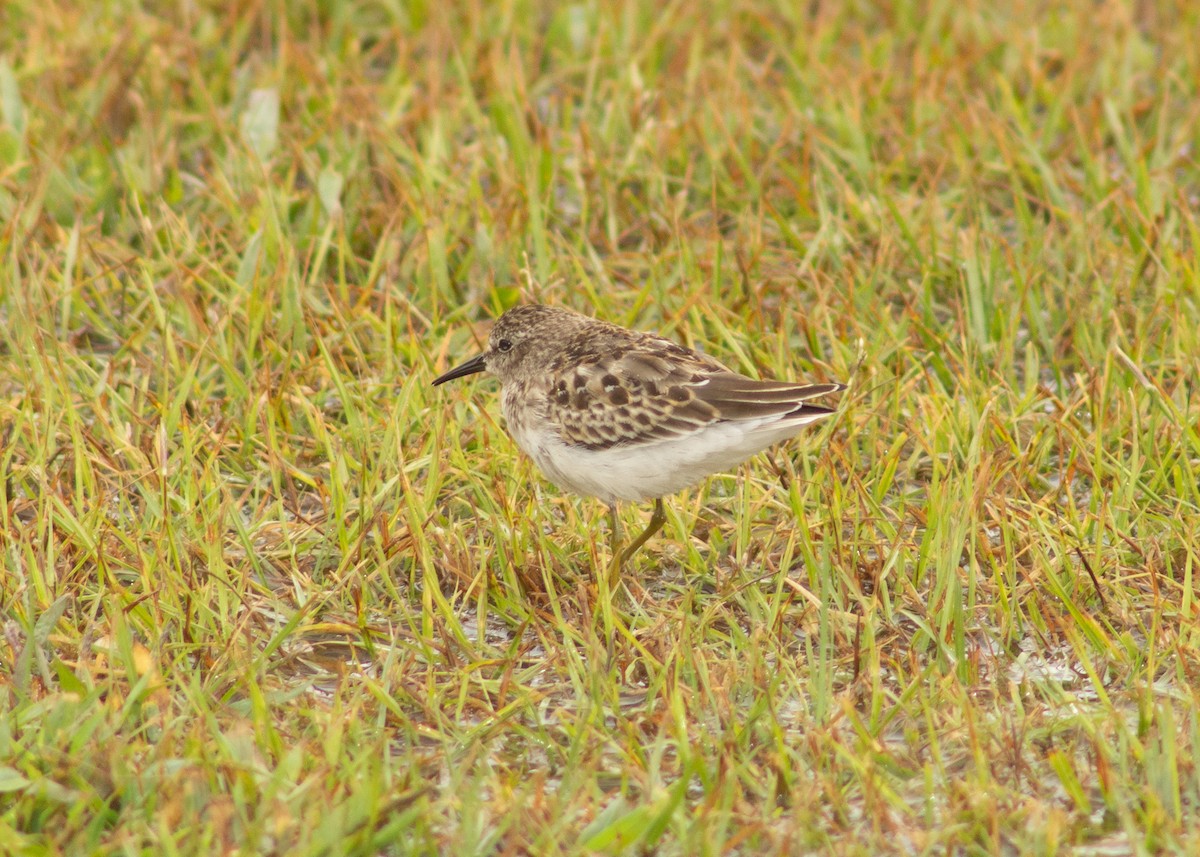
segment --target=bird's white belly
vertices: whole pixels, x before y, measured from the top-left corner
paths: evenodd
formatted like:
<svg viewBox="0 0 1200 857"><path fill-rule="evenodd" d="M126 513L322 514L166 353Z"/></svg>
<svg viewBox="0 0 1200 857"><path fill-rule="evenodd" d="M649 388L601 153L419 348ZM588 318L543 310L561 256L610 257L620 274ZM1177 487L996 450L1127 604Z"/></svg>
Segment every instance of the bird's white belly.
<svg viewBox="0 0 1200 857"><path fill-rule="evenodd" d="M584 495L597 497L608 503L649 499L672 494L698 482L710 474L731 469L747 458L778 440L795 432L793 426L779 434L747 431L747 423L713 423L692 435L649 443L629 444L603 449L591 449L565 444L551 432L527 427L514 431L513 436L519 447L532 458L548 479L561 487Z"/></svg>

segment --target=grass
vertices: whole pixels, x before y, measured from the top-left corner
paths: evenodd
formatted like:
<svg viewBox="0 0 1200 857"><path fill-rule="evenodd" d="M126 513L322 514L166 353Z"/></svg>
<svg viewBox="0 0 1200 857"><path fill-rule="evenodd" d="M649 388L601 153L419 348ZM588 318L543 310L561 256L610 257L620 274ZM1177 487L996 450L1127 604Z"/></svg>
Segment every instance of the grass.
<svg viewBox="0 0 1200 857"><path fill-rule="evenodd" d="M1200 644L1196 576L1200 561L1200 203L1198 13L1193 4L787 3L393 3L87 4L18 1L0 11L0 757L0 840L12 854L1194 854L1200 847ZM430 388L435 373L475 351L488 319L521 299L561 303L702 347L745 372L851 383L836 420L669 501L667 526L634 561L639 597L618 596L610 636L592 576L608 559L603 507L549 487L503 433L493 383ZM650 505L621 509L625 528L643 523Z"/></svg>

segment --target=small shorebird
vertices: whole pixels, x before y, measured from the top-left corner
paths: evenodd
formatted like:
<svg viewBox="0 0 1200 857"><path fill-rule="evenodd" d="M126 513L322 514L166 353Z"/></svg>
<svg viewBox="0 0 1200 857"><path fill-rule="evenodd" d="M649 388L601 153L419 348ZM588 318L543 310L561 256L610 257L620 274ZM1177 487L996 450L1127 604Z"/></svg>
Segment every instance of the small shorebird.
<svg viewBox="0 0 1200 857"><path fill-rule="evenodd" d="M732 371L714 359L656 335L634 331L561 308L526 304L507 311L493 326L485 352L434 379L434 385L486 370L501 380L501 402L509 433L552 483L576 493L599 498L610 507L612 556L608 579L614 586L621 567L665 523L664 497L696 483L712 473L728 470L760 451L797 433L802 426L830 416L834 410L808 400L845 389L838 383L807 384L757 380ZM621 551L616 517L616 502L655 499L655 508L645 530Z"/></svg>

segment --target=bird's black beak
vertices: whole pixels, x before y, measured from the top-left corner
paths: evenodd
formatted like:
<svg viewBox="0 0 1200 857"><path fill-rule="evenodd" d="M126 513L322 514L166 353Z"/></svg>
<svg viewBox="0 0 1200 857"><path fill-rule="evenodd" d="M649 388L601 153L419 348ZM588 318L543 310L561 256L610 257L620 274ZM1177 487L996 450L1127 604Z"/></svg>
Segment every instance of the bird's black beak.
<svg viewBox="0 0 1200 857"><path fill-rule="evenodd" d="M436 386L455 379L484 371L486 369L485 360L485 354L480 354L474 358L452 369L438 377L431 384Z"/></svg>

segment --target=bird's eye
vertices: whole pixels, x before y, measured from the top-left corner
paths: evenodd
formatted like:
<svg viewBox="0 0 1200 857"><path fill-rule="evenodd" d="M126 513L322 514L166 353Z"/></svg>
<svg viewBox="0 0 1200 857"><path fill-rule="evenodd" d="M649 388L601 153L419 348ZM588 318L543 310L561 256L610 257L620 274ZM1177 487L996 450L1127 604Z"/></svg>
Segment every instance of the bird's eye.
<svg viewBox="0 0 1200 857"><path fill-rule="evenodd" d="M511 350L513 345L511 341L507 339L500 339L496 344L496 349L500 352L507 352Z"/></svg>

